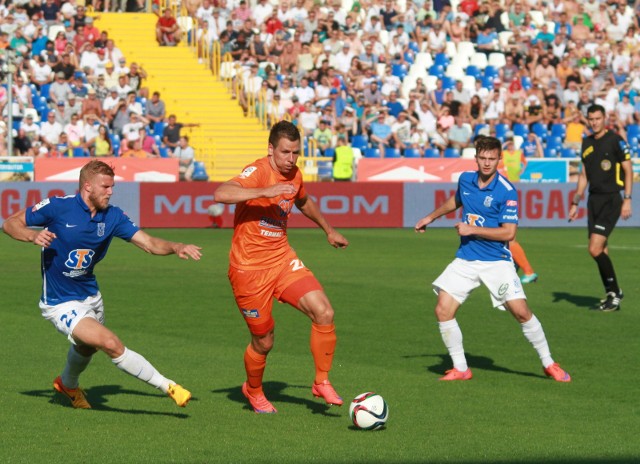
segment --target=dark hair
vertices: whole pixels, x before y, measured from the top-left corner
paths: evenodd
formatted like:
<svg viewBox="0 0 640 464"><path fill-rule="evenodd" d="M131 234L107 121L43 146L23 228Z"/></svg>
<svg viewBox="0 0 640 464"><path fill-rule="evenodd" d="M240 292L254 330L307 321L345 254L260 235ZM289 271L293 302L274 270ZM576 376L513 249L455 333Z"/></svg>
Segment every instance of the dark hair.
<svg viewBox="0 0 640 464"><path fill-rule="evenodd" d="M499 156L501 156L502 144L500 140L494 137L486 136L480 136L475 139L474 146L475 144L476 152L478 155L482 152L497 150Z"/></svg>
<svg viewBox="0 0 640 464"><path fill-rule="evenodd" d="M587 110L587 114L593 114L591 113L601 112L604 116L606 113L605 108L601 105L597 104L592 104Z"/></svg>
<svg viewBox="0 0 640 464"><path fill-rule="evenodd" d="M300 133L295 125L288 121L282 120L274 125L270 131L269 140L269 144L274 147L278 147L277 146L281 138L285 138L291 141L300 141L301 138Z"/></svg>

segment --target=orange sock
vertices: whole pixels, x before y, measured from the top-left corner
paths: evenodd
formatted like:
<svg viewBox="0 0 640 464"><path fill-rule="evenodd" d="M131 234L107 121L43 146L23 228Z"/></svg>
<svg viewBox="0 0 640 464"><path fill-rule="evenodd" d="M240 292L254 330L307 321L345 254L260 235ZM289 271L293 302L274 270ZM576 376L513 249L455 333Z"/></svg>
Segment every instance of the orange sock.
<svg viewBox="0 0 640 464"><path fill-rule="evenodd" d="M509 247L511 251L513 258L515 262L523 271L525 275L530 275L534 273L534 271L530 264L522 247L517 241L514 240L509 243Z"/></svg>
<svg viewBox="0 0 640 464"><path fill-rule="evenodd" d="M315 383L320 383L328 379L328 373L331 368L337 339L335 331L335 326L333 323L328 325L321 325L312 323L310 342L311 351L313 356L316 371L315 378Z"/></svg>
<svg viewBox="0 0 640 464"><path fill-rule="evenodd" d="M247 375L248 391L253 394L262 392L262 381L264 372L266 365L266 355L262 355L258 353L252 348L251 344L249 344L244 353L244 362Z"/></svg>

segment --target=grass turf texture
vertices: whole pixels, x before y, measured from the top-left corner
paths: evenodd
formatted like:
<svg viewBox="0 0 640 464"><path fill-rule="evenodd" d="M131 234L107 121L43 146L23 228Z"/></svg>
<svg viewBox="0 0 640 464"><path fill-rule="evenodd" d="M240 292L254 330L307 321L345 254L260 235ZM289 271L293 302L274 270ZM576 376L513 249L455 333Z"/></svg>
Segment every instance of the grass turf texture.
<svg viewBox="0 0 640 464"><path fill-rule="evenodd" d="M342 408L326 407L310 393L314 370L308 347L310 321L288 306L275 304L276 342L265 374L265 391L280 413L268 416L253 414L239 390L244 377L242 358L249 335L233 301L226 275L230 230L153 230L157 236L202 245L204 256L200 262L150 256L117 239L96 271L105 300L107 325L130 347L148 358L161 372L192 390L195 399L183 410L159 392L117 370L103 353L98 353L81 380L94 410L74 410L50 385L63 366L68 343L40 316L37 304L40 288L38 248L0 236L0 258L3 264L0 348L3 354L0 405L0 463L44 463L67 462L98 463L317 462L321 463L490 462L622 463L640 461L637 343L640 247L637 229L619 229L613 234L611 252L625 295L620 313L588 311L603 295L595 264L587 254L585 229L520 230L518 237L540 277L539 283L525 286L531 306L543 324L555 359L574 377L571 384L560 384L544 377L538 358L511 316L491 308L487 292L482 288L473 293L458 315L474 380L467 382L440 382L436 379L450 366L432 311L436 300L429 284L452 259L458 241L454 230L430 229L422 236L410 230L343 230L352 245L346 250L332 250L318 229L290 231L291 243L323 284L335 308L339 340L331 379L346 402ZM372 390L380 393L391 407L386 430L371 432L355 430L348 417L348 403L356 394Z"/></svg>

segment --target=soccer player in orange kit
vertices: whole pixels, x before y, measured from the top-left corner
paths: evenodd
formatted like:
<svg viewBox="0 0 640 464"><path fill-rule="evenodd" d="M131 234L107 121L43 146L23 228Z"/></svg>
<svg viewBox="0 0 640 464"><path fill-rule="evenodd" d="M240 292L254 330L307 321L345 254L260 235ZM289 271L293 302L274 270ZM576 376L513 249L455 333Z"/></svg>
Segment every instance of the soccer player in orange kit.
<svg viewBox="0 0 640 464"><path fill-rule="evenodd" d="M301 151L301 138L296 126L286 121L281 121L271 128L268 147L268 155L245 167L241 174L219 186L214 194L216 203L236 204L233 235L228 275L237 304L251 333L251 342L245 350L244 359L247 378L242 387L242 391L256 413L273 413L278 412L263 394L262 382L267 356L274 344L274 321L272 317L273 298L290 304L310 318L312 322L310 344L316 371L312 392L314 396L324 398L327 404L342 405L343 401L328 380L336 344L333 308L321 286L311 271L307 269L287 241L287 222L294 205L326 233L329 244L336 248L345 248L349 242L328 224L316 204L306 193L301 173L296 164Z"/></svg>

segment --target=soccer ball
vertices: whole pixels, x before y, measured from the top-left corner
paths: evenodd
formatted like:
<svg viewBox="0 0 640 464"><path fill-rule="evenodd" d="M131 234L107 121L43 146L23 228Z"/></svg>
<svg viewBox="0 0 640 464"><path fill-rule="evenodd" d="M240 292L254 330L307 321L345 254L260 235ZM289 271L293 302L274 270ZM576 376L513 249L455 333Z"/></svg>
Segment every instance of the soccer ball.
<svg viewBox="0 0 640 464"><path fill-rule="evenodd" d="M214 203L208 207L207 211L210 216L216 217L222 215L224 211L224 205L219 203Z"/></svg>
<svg viewBox="0 0 640 464"><path fill-rule="evenodd" d="M382 428L387 421L389 409L383 397L373 392L366 392L355 397L351 403L349 410L350 417L353 423L357 428L365 430L376 430Z"/></svg>

